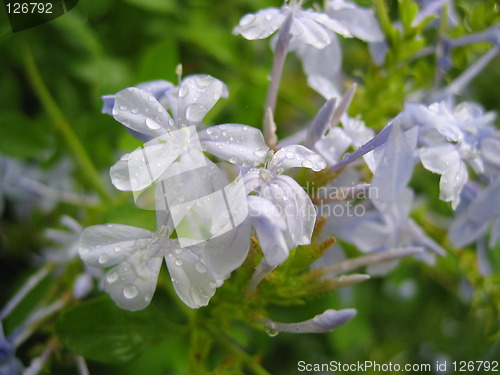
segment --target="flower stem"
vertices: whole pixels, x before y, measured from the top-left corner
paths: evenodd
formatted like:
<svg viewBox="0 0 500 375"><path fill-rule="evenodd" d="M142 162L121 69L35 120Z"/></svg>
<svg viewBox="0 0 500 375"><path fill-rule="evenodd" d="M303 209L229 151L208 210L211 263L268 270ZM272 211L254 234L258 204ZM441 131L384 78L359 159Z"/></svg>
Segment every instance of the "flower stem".
<svg viewBox="0 0 500 375"><path fill-rule="evenodd" d="M270 148L274 148L276 145L276 140L269 139L273 133L275 139L275 129L267 129L272 122L269 118L273 119L275 110L280 82L283 69L291 36L290 31L293 20L293 16L291 13L284 22L281 28L275 50L271 75L271 81L268 89L265 106L264 107L264 133L266 137L266 142Z"/></svg>
<svg viewBox="0 0 500 375"><path fill-rule="evenodd" d="M88 182L99 194L103 198L107 200L111 200L111 196L102 183L98 172L82 144L74 132L71 126L64 116L54 99L51 95L41 76L28 44L24 41L23 46L23 54L25 69L31 85L36 95L51 118L54 126L67 143L68 147L73 154L77 163L81 169L85 178Z"/></svg>

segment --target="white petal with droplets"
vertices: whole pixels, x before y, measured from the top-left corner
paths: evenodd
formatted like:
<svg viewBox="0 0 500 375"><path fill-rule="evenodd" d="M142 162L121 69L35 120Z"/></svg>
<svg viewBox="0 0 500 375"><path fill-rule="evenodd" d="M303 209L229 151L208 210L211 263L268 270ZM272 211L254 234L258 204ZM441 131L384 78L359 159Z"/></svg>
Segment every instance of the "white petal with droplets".
<svg viewBox="0 0 500 375"><path fill-rule="evenodd" d="M223 125L213 126L200 131L198 134L200 142L206 151L231 163L246 166L255 166L262 163L269 148L267 147L262 134L259 129L239 124L221 124Z"/></svg>
<svg viewBox="0 0 500 375"><path fill-rule="evenodd" d="M149 93L140 89L131 87L123 90L117 93L113 110L113 114L116 120L131 129L139 133L145 134L151 137L156 137L164 134L167 129L176 129L172 127L173 122L170 116L162 105Z"/></svg>
<svg viewBox="0 0 500 375"><path fill-rule="evenodd" d="M279 9L273 8L270 8L261 10L255 14L248 14L242 17L238 26L234 27L233 34L240 34L245 38L250 40L267 38L269 36L279 29L286 17Z"/></svg>
<svg viewBox="0 0 500 375"><path fill-rule="evenodd" d="M276 173L278 169L287 170L294 167L303 167L318 171L323 169L326 167L326 163L324 159L316 153L300 145L290 145L278 150L269 164L269 169L274 173Z"/></svg>

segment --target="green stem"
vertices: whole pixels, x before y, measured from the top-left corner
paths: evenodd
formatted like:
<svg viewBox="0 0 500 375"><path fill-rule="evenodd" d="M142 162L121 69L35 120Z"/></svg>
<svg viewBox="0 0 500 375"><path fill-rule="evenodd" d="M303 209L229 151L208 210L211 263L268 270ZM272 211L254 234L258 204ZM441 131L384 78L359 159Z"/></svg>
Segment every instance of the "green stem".
<svg viewBox="0 0 500 375"><path fill-rule="evenodd" d="M84 176L88 182L99 194L104 199L111 200L111 196L102 183L98 172L82 144L74 132L71 126L64 116L54 99L51 95L42 78L27 42L23 42L23 48L24 62L29 81L35 93L52 120L55 127L60 133L67 143L68 147L73 154L77 163L81 169Z"/></svg>
<svg viewBox="0 0 500 375"><path fill-rule="evenodd" d="M252 372L256 375L270 375L270 373L266 370L257 362L255 358L246 352L238 346L230 339L226 335L219 331L216 332L207 326L203 326L212 336L218 342L229 351L241 359Z"/></svg>

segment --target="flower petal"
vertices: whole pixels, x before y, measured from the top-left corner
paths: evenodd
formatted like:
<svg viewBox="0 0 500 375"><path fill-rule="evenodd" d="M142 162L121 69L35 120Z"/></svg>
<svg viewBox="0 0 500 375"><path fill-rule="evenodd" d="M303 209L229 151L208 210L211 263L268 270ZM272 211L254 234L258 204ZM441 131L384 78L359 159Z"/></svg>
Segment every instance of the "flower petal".
<svg viewBox="0 0 500 375"><path fill-rule="evenodd" d="M333 165L339 161L341 157L351 145L351 138L347 135L343 129L339 128L331 129L329 133L315 144L315 148L321 156L325 158L330 165Z"/></svg>
<svg viewBox="0 0 500 375"><path fill-rule="evenodd" d="M262 163L266 154L269 149L266 144L260 130L249 126L238 124L221 124L223 125L214 126L201 130L198 134L199 138L204 150L233 164L237 164L245 166L255 166Z"/></svg>
<svg viewBox="0 0 500 375"><path fill-rule="evenodd" d="M119 224L102 224L88 227L84 229L80 238L78 251L80 256L84 262L91 266L102 268L112 266L122 262L132 253L138 248L139 244L143 244L151 238L153 232L147 230L131 226Z"/></svg>
<svg viewBox="0 0 500 375"><path fill-rule="evenodd" d="M142 147L128 154L123 155L121 159L110 168L110 175L113 185L118 189L124 191L139 191L151 185L183 152L182 143L171 134L184 131L181 129L171 133L165 134L147 143Z"/></svg>
<svg viewBox="0 0 500 375"><path fill-rule="evenodd" d="M254 226L258 238L266 261L268 265L274 267L282 263L288 256L289 250L282 231L286 229L286 225L285 221L276 207L271 201L258 196L248 196L248 202L249 214L247 222Z"/></svg>
<svg viewBox="0 0 500 375"><path fill-rule="evenodd" d="M165 133L167 129L176 130L175 124L168 113L152 94L137 88L132 87L123 90L117 93L114 107L112 113L115 119L127 127L139 133L152 137L157 137Z"/></svg>
<svg viewBox="0 0 500 375"><path fill-rule="evenodd" d="M144 248L138 247L133 254L120 264L109 271L106 276L104 282L104 289L118 306L126 310L135 311L143 309L148 306L151 301L156 288L157 281L162 261L162 256L150 256L150 250L147 246Z"/></svg>
<svg viewBox="0 0 500 375"><path fill-rule="evenodd" d="M261 10L255 14L245 14L240 21L239 25L234 28L233 33L236 34L240 34L245 38L251 40L267 38L269 36L279 29L286 17L278 8L269 8Z"/></svg>
<svg viewBox="0 0 500 375"><path fill-rule="evenodd" d="M357 38L369 42L379 42L384 40L384 35L372 9L365 9L358 7L354 7L352 8L336 9L329 12L328 13L332 19L336 20L345 30Z"/></svg>
<svg viewBox="0 0 500 375"><path fill-rule="evenodd" d="M353 318L357 312L355 309L349 309L337 310L329 309L318 315L313 318L299 323L281 323L269 321L265 322L265 325L273 331L295 333L325 333L333 330L344 324Z"/></svg>
<svg viewBox="0 0 500 375"><path fill-rule="evenodd" d="M278 169L287 170L294 167L302 167L309 168L315 171L323 170L326 166L326 163L324 159L316 153L301 145L289 145L291 146L286 146L276 152L269 165L268 169L273 173L277 173Z"/></svg>
<svg viewBox="0 0 500 375"><path fill-rule="evenodd" d="M181 82L178 93L177 126L187 126L196 125L200 123L211 108L216 104L223 94L224 88L224 84L219 80L209 75L192 75L187 77Z"/></svg>

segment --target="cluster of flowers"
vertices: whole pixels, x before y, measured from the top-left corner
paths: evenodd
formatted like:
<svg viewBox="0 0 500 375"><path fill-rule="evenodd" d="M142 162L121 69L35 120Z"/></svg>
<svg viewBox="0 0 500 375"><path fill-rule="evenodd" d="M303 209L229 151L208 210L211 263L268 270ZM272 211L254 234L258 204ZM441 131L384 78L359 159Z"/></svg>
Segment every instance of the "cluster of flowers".
<svg viewBox="0 0 500 375"><path fill-rule="evenodd" d="M204 117L220 98L228 95L226 85L209 75L195 75L184 78L177 86L165 81L148 82L104 97L103 112L111 115L133 135L146 142L142 147L122 157L111 169L111 179L116 189L133 192L139 206L157 210L157 228L155 232L119 224L96 225L83 230L79 246L80 257L90 266L110 269L104 279L104 289L120 307L130 310L144 309L152 299L163 257L178 296L190 308L206 306L216 290L246 258L253 227L265 257L252 278L254 287L271 271L286 260L291 249L310 243L317 212L310 197L292 176L283 174L292 168L306 168L316 171L337 172L326 188L341 189L343 198L313 194L314 202L322 206L345 204L361 191L377 191L362 202L364 215L339 215L328 220L327 232L355 245L364 253L391 254L368 268L371 273L388 271L398 257L412 254L427 261L444 252L410 216L414 194L408 185L416 163L440 176L440 199L449 203L457 213L450 227L450 240L457 246L467 245L486 235L491 225L490 243L495 245L500 235L500 203L497 192L500 184L500 133L494 126L495 116L473 103L455 104L451 93L432 104L410 103L377 135L359 118L351 118L346 113L355 91L355 86L342 95L338 88L341 53L336 34L358 38L374 44L384 42L384 36L372 11L342 0L329 0L324 13L301 8L301 2L291 1L279 9L271 8L244 16L234 31L247 39L263 39L275 33L273 70L265 109L264 132L248 125L228 124L206 127L202 123ZM310 86L327 99L316 118L300 132L278 142L273 116L285 55L293 50L301 60ZM323 332L334 328L354 316L353 309L338 311L330 310L292 330L296 332ZM370 184L364 182L367 169L373 175ZM273 328L287 330L291 328L270 323Z"/></svg>

